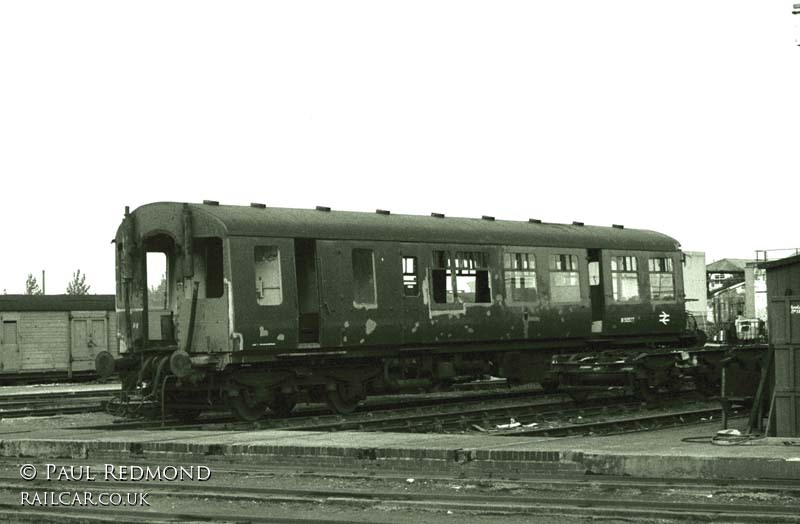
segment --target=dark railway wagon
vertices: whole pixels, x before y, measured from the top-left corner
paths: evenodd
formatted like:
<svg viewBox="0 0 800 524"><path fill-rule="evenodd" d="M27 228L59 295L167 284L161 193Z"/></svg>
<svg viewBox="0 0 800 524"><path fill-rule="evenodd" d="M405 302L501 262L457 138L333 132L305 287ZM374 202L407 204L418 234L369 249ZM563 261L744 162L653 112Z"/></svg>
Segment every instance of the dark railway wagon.
<svg viewBox="0 0 800 524"><path fill-rule="evenodd" d="M116 320L113 295L0 295L0 383L32 382L59 379L73 379L95 377L95 356L101 352L117 355Z"/></svg>
<svg viewBox="0 0 800 524"><path fill-rule="evenodd" d="M614 227L502 221L487 217L480 219L394 215L384 211L370 213L268 208L262 205L226 206L209 201L203 204L153 203L127 213L117 233L117 303L122 359L115 361L103 353L97 368L121 370L125 389L142 391L188 414L222 396L243 418L255 418L266 410L287 411L298 398L326 399L335 410L349 412L368 392L430 387L490 374L521 382L546 380L552 355L605 347L681 345L692 337L687 332L679 242L661 233ZM148 298L148 274L166 272L166 297L154 305Z"/></svg>

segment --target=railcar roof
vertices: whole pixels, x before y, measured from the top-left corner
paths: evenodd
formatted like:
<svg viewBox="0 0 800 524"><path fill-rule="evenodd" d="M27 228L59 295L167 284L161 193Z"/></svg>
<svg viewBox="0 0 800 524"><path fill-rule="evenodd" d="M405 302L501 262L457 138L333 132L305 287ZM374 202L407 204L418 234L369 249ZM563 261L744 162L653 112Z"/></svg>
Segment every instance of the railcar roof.
<svg viewBox="0 0 800 524"><path fill-rule="evenodd" d="M9 312L39 312L62 311L113 311L115 307L115 295L0 295L0 311Z"/></svg>
<svg viewBox="0 0 800 524"><path fill-rule="evenodd" d="M212 219L229 236L298 237L320 239L364 240L497 245L672 251L679 249L679 243L673 238L657 232L624 228L566 224L539 223L473 218L438 217L341 211L326 211L302 209L200 204L189 204L192 213ZM155 203L140 207L133 214L153 212L174 216L184 204L178 203Z"/></svg>

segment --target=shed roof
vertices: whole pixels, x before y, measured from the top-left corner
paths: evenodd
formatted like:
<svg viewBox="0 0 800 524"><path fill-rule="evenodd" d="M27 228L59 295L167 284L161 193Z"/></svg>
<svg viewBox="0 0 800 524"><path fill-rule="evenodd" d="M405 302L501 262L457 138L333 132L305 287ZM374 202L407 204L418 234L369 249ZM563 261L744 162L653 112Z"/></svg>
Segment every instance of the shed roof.
<svg viewBox="0 0 800 524"><path fill-rule="evenodd" d="M679 249L679 243L673 238L657 232L624 228L480 219L390 214L281 208L260 208L244 206L189 204L190 211L214 222L229 236L263 236L324 239L397 241L497 245L508 245L666 251L673 251ZM175 203L155 203L140 207L133 214L176 216L183 204Z"/></svg>
<svg viewBox="0 0 800 524"><path fill-rule="evenodd" d="M780 259L769 261L760 262L758 265L759 268L766 269L773 269L778 267L791 265L800 263L800 255L792 255L794 256L787 257Z"/></svg>
<svg viewBox="0 0 800 524"><path fill-rule="evenodd" d="M711 263L707 264L706 268L707 272L714 273L727 273L744 272L746 264L755 262L755 260L750 259L724 258Z"/></svg>
<svg viewBox="0 0 800 524"><path fill-rule="evenodd" d="M113 311L115 307L115 295L0 295L0 311L10 312L55 311Z"/></svg>

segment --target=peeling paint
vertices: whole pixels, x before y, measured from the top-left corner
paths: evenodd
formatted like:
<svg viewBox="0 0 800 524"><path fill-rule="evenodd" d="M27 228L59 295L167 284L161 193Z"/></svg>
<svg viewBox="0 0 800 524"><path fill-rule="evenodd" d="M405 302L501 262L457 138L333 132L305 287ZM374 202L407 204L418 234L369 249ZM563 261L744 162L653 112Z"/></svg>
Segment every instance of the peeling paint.
<svg viewBox="0 0 800 524"><path fill-rule="evenodd" d="M375 321L371 319L367 319L366 323L365 324L365 329L366 335L370 335L376 329L377 325Z"/></svg>
<svg viewBox="0 0 800 524"><path fill-rule="evenodd" d="M279 341L284 341L285 339L285 335L281 333L282 334L278 334L276 338Z"/></svg>
<svg viewBox="0 0 800 524"><path fill-rule="evenodd" d="M411 333L416 333L420 325L419 321L415 321L414 325L411 330Z"/></svg>
<svg viewBox="0 0 800 524"><path fill-rule="evenodd" d="M491 310L487 310L486 313L487 318L489 316L491 316Z"/></svg>
<svg viewBox="0 0 800 524"><path fill-rule="evenodd" d="M363 344L365 340L365 339L362 338L359 342L361 344Z"/></svg>
<svg viewBox="0 0 800 524"><path fill-rule="evenodd" d="M350 325L349 321L346 320L343 325L344 325L345 328L348 328Z"/></svg>
<svg viewBox="0 0 800 524"><path fill-rule="evenodd" d="M268 337L269 335L269 330L264 328L263 326L259 326L259 336L262 337Z"/></svg>

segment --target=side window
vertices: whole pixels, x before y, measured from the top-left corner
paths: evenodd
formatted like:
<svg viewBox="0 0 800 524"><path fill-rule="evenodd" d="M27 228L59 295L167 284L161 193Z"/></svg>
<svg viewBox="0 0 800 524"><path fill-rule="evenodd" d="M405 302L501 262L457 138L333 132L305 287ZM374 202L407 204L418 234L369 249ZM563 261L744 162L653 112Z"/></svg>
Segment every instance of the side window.
<svg viewBox="0 0 800 524"><path fill-rule="evenodd" d="M280 253L277 246L254 246L254 258L255 280L257 303L260 305L280 305L282 301L281 270L280 261Z"/></svg>
<svg viewBox="0 0 800 524"><path fill-rule="evenodd" d="M673 269L672 259L667 257L660 257L658 258L650 258L648 262L649 268L650 286L651 300L675 300L674 286Z"/></svg>
<svg viewBox="0 0 800 524"><path fill-rule="evenodd" d="M506 252L504 255L504 274L506 298L513 302L533 302L538 300L538 293L536 279L535 255L531 253L526 253Z"/></svg>
<svg viewBox="0 0 800 524"><path fill-rule="evenodd" d="M417 257L409 256L402 256L403 282L404 296L411 297L419 296L418 274L417 265Z"/></svg>
<svg viewBox="0 0 800 524"><path fill-rule="evenodd" d="M377 305L376 296L375 274L373 250L356 248L352 250L352 261L354 292L354 297L353 301L355 306L373 305Z"/></svg>
<svg viewBox="0 0 800 524"><path fill-rule="evenodd" d="M456 294L459 301L466 303L487 303L491 302L491 293L489 283L489 274L487 257L486 253L480 252L456 252L455 262Z"/></svg>
<svg viewBox="0 0 800 524"><path fill-rule="evenodd" d="M17 333L17 321L2 321L2 343L12 345L18 344Z"/></svg>
<svg viewBox="0 0 800 524"><path fill-rule="evenodd" d="M432 273L432 291L433 301L439 304L454 303L454 295L452 285L452 275L449 256L446 251L433 251L433 257L431 275Z"/></svg>
<svg viewBox="0 0 800 524"><path fill-rule="evenodd" d="M491 292L489 280L488 258L485 252L456 252L454 258L450 258L450 253L445 251L433 251L432 285L433 299L435 303L491 303Z"/></svg>
<svg viewBox="0 0 800 524"><path fill-rule="evenodd" d="M580 302L580 288L577 255L556 254L550 256L550 284L551 302L558 303L569 303Z"/></svg>
<svg viewBox="0 0 800 524"><path fill-rule="evenodd" d="M637 265L637 260L635 256L615 256L611 258L611 271L612 277L613 299L618 302L635 302L639 300L638 272Z"/></svg>

